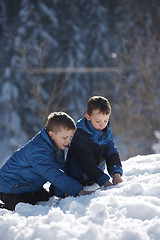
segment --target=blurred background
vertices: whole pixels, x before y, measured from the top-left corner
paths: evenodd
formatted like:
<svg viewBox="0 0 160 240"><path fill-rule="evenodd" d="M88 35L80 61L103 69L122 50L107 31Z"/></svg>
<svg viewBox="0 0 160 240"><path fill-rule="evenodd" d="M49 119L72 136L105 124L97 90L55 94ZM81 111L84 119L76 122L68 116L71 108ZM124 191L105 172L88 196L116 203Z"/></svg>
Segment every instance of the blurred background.
<svg viewBox="0 0 160 240"><path fill-rule="evenodd" d="M160 68L160 0L135 0L131 1L123 0L36 0L0 0L0 129L0 162L5 161L7 157L33 137L44 126L48 114L53 111L64 111L71 115L76 121L84 115L88 98L94 95L101 95L109 99L112 107L111 128L115 137L115 142L120 151L121 159L125 160L132 156L143 154L150 154L160 151L155 145L160 141Z"/></svg>

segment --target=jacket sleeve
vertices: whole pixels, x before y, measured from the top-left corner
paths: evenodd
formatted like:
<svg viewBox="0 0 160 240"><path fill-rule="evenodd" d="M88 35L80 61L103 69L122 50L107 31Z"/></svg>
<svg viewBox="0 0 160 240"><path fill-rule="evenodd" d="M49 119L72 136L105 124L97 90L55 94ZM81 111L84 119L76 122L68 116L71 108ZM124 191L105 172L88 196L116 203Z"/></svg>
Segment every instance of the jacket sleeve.
<svg viewBox="0 0 160 240"><path fill-rule="evenodd" d="M109 128L109 141L107 145L106 156L106 161L107 169L109 173L112 178L114 177L114 173L120 173L122 177L123 174L123 171L121 162L120 157L118 150L115 145L114 141L114 137L112 132Z"/></svg>
<svg viewBox="0 0 160 240"><path fill-rule="evenodd" d="M99 184L100 186L104 184L106 182L105 181L109 180L109 176L106 174L100 169L98 167L95 161L94 156L94 147L92 143L91 142L90 136L87 133L80 129L78 129L75 134L72 140L70 149L69 150L68 154L68 158L70 157L74 158L75 161L81 170L86 173L87 176L95 182Z"/></svg>
<svg viewBox="0 0 160 240"><path fill-rule="evenodd" d="M59 168L58 164L54 161L53 154L50 152L46 150L44 151L41 150L34 155L34 152L30 158L31 159L31 163L33 167L34 170L45 179L51 183L57 188L61 190L63 192L73 196L77 196L77 195L83 188L83 186L75 180L70 177L64 173L64 171Z"/></svg>

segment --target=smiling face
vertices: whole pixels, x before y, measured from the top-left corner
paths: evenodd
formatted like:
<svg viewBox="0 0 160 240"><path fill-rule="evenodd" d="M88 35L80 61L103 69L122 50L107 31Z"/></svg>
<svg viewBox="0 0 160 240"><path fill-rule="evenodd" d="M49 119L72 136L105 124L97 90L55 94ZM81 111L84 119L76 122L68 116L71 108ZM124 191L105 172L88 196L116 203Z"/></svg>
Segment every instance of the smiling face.
<svg viewBox="0 0 160 240"><path fill-rule="evenodd" d="M109 120L110 114L106 115L108 114L105 114L101 113L99 109L95 109L95 111L94 109L91 115L90 115L86 113L85 115L86 119L90 121L93 127L98 130L101 131L107 126Z"/></svg>
<svg viewBox="0 0 160 240"><path fill-rule="evenodd" d="M63 150L68 146L71 141L72 137L74 133L74 130L69 130L62 128L60 130L56 132L50 131L49 130L49 134L52 139L56 145L57 148Z"/></svg>

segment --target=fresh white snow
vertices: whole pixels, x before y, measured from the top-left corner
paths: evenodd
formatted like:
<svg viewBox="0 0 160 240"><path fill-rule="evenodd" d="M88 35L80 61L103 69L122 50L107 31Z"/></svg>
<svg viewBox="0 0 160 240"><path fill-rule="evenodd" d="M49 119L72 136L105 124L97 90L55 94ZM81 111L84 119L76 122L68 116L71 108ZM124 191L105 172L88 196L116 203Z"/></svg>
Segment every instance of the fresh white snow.
<svg viewBox="0 0 160 240"><path fill-rule="evenodd" d="M96 190L91 196L70 197L60 200L57 198L52 198L47 202L41 202L34 206L29 204L19 203L16 208L15 212L2 209L0 211L0 239L15 240L66 240L70 239L74 240L78 239L83 240L160 240L160 154L152 154L154 155L138 156L131 158L124 162L122 162L124 171L123 183L110 187L106 190L102 188ZM98 186L94 185L95 189Z"/></svg>

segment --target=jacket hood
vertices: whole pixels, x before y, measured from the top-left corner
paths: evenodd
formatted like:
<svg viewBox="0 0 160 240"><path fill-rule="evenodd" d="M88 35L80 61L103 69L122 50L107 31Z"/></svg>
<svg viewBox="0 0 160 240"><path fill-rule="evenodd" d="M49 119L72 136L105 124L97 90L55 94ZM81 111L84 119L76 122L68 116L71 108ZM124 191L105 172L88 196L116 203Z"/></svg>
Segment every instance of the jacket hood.
<svg viewBox="0 0 160 240"><path fill-rule="evenodd" d="M77 128L79 128L83 130L89 134L91 134L92 136L92 134L90 130L87 126L87 121L90 122L86 119L85 115L82 119L78 120L76 124Z"/></svg>

